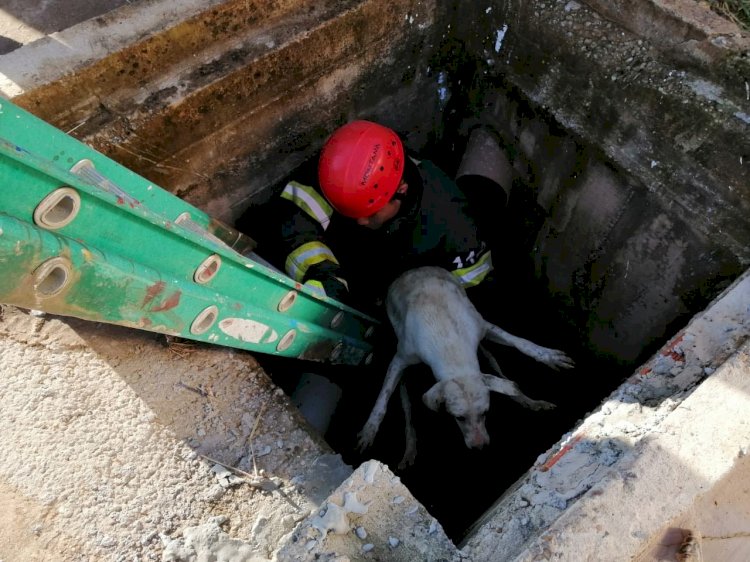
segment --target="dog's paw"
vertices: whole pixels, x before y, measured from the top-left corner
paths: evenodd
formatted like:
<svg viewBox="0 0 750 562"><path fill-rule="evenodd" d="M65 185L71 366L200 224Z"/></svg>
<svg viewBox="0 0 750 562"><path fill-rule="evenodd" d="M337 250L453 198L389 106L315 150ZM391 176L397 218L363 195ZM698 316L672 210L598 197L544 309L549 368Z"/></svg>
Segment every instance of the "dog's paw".
<svg viewBox="0 0 750 562"><path fill-rule="evenodd" d="M373 428L367 424L358 434L357 451L363 452L371 446L374 441L377 432L377 428Z"/></svg>
<svg viewBox="0 0 750 562"><path fill-rule="evenodd" d="M403 456L401 460L398 465L398 470L403 470L413 465L414 465L417 453L416 443L416 439L407 438L406 448Z"/></svg>
<svg viewBox="0 0 750 562"><path fill-rule="evenodd" d="M415 465L416 453L416 449L412 451L406 451L403 457L398 465L398 470L404 470L409 467Z"/></svg>
<svg viewBox="0 0 750 562"><path fill-rule="evenodd" d="M543 348L537 360L555 370L566 369L574 368L575 364L572 358L562 351L554 349Z"/></svg>

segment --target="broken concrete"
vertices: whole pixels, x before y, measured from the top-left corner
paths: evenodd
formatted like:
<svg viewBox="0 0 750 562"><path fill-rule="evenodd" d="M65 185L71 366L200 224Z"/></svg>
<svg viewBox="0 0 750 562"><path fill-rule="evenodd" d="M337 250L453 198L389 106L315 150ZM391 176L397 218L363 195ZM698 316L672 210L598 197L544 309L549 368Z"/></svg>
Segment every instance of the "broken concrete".
<svg viewBox="0 0 750 562"><path fill-rule="evenodd" d="M411 494L386 465L373 460L363 464L344 482L332 494L317 513L311 516L299 526L278 553L279 559L296 561L369 559L407 562L417 560L460 560L464 558L445 534L440 524Z"/></svg>
<svg viewBox="0 0 750 562"><path fill-rule="evenodd" d="M275 387L249 354L176 342L169 346L152 334L73 320L68 322L4 307L0 329L4 404L0 416L6 450L0 462L5 517L18 514L0 534L0 560L14 560L19 545L32 553L25 559L160 559L164 546L161 538L181 536L183 529L206 523L211 516L224 515L224 529L234 537L243 537L255 555L270 559L282 538L323 501L353 471L309 427L281 390ZM248 474L231 482L216 469L218 461Z"/></svg>
<svg viewBox="0 0 750 562"><path fill-rule="evenodd" d="M750 446L747 401L750 367L747 342L750 337L750 276L749 272L703 313L697 316L584 420L536 462L535 466L479 521L462 545L464 553L477 560L489 560L498 549L507 554L507 559L530 560L543 556L569 560L630 559L656 539L666 520L689 516L687 511L700 495L732 470Z"/></svg>

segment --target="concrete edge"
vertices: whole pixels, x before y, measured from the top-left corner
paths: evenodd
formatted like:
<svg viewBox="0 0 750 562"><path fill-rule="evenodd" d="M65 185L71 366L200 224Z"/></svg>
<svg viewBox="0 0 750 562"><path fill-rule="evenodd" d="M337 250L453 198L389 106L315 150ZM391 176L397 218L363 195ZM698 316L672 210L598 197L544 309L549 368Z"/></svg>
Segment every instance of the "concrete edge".
<svg viewBox="0 0 750 562"><path fill-rule="evenodd" d="M477 521L459 547L474 560L490 560L492 552L505 551L509 559L519 555L531 544L540 545L539 541L562 528L575 516L567 513L585 513L589 502L596 502L607 483L622 482L621 474L628 471L640 451L647 451L651 437L663 431L661 424L685 401L706 378L714 374L750 337L750 270L748 270L633 374L592 413L535 462L533 467Z"/></svg>
<svg viewBox="0 0 750 562"><path fill-rule="evenodd" d="M746 455L750 441L750 426L747 422L747 413L750 408L750 344L748 342L686 399L652 432L623 457L619 463L571 509L567 510L554 524L527 547L516 560L554 559L559 560L630 560L647 550L665 533L668 524L684 515L698 499L732 470L738 460Z"/></svg>
<svg viewBox="0 0 750 562"><path fill-rule="evenodd" d="M304 520L276 551L276 561L312 562L318 560L387 560L391 562L410 562L414 560L458 561L464 558L447 536L439 523L411 493L386 465L376 460L370 460L361 464L329 497L321 506L320 510Z"/></svg>
<svg viewBox="0 0 750 562"><path fill-rule="evenodd" d="M217 4L221 4L223 0L148 0L125 5L97 18L91 19L33 42L2 56L2 71L0 75L0 95L11 98L58 79L83 65L99 59L153 33L159 32Z"/></svg>

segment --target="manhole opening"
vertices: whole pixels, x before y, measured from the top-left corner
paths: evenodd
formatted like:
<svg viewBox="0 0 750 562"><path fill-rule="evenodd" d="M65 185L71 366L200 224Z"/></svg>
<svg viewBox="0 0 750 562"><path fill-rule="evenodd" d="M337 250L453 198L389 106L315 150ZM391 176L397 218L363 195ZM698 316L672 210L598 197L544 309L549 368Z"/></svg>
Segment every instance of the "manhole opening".
<svg viewBox="0 0 750 562"><path fill-rule="evenodd" d="M324 376L341 388L342 393L324 436L327 442L354 468L373 457L385 463L395 472L414 495L438 520L454 542L459 543L467 531L497 499L528 471L538 457L546 452L592 410L631 373L635 365L623 365L595 356L586 346L587 335L574 328L576 320L566 317L541 281L536 278L530 246L542 224L528 207L529 199L522 185L514 185L503 219L496 221L492 252L496 269L495 282L488 291L475 297L480 310L486 318L511 333L544 346L562 349L576 360L577 369L567 372L554 371L510 348L488 344L506 376L515 381L529 397L556 403L556 410L537 412L528 410L504 395L493 394L486 424L492 443L481 450L467 450L457 424L446 412L432 412L422 402L422 396L436 381L426 365L415 366L406 371L405 378L412 405L418 450L416 464L404 470L397 469L404 451L404 418L397 392L392 398L373 447L361 453L356 450L357 434L365 423L380 390L394 343L376 344L379 351L370 365L355 367L325 365L258 355L257 359L272 378L290 397L303 373L316 373ZM432 156L433 160L447 162L449 157L439 153ZM378 338L391 338L389 329L379 330ZM482 371L492 373L486 364Z"/></svg>

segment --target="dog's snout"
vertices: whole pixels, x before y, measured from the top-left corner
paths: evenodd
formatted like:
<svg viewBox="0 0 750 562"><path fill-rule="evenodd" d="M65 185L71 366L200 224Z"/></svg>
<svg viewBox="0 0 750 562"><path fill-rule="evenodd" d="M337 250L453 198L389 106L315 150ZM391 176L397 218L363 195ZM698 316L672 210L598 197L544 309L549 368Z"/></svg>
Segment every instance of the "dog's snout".
<svg viewBox="0 0 750 562"><path fill-rule="evenodd" d="M481 449L485 446L489 445L490 439L485 429L484 431L480 428L478 428L470 434L465 437L465 442L468 448L473 449Z"/></svg>

